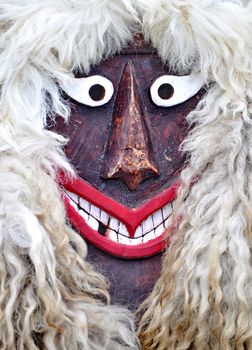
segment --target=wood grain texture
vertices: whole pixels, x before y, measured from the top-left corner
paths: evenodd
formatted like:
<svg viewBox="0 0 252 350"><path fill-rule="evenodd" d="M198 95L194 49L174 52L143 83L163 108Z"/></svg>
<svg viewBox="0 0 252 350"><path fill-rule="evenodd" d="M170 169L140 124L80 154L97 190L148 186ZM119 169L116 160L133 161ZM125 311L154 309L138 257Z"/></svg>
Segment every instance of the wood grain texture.
<svg viewBox="0 0 252 350"><path fill-rule="evenodd" d="M188 127L186 121L186 115L196 107L204 92L202 91L184 103L170 108L157 107L152 101L150 95L150 88L153 82L160 76L166 74L174 74L167 65L163 64L155 51L143 42L140 36L136 41L136 45L123 50L122 54L113 57L103 62L91 70L90 75L102 75L109 79L113 84L115 92L109 103L98 108L92 108L70 100L71 106L71 117L68 124L64 124L59 117L53 130L62 134L70 140L64 151L77 171L78 175L107 196L130 208L135 208L141 205L173 184L178 178L186 158L181 154L179 147L188 132ZM160 254L154 257L135 261L121 260L110 256L89 244L88 260L93 264L109 279L112 302L128 306L131 310L135 309L151 290L160 273L162 255ZM141 120L137 124L144 127L144 138L141 147L149 162L149 167L155 168L154 173L141 173L139 183L131 185L127 176L108 176L113 164L118 164L118 147L113 146L113 137L116 142L122 137L117 123L122 122L122 118L128 117L126 128L131 125L130 117L127 108L129 97L127 81L123 81L123 73L126 67L131 70L127 76L134 75L136 91L134 100L137 104L137 109L141 111ZM83 76L76 71L76 77Z"/></svg>
<svg viewBox="0 0 252 350"><path fill-rule="evenodd" d="M159 175L158 171L155 165L153 149L145 119L144 109L139 95L134 66L130 60L125 66L119 86L112 120L102 166L101 175L104 179L119 179L125 183L130 190L135 190L144 179Z"/></svg>
<svg viewBox="0 0 252 350"><path fill-rule="evenodd" d="M88 260L102 273L107 277L110 283L110 288L111 300L113 304L118 304L123 305L134 311L151 291L160 274L161 269L162 253L150 258L139 260L122 260L111 256L101 251L97 248L91 245L88 245Z"/></svg>
<svg viewBox="0 0 252 350"><path fill-rule="evenodd" d="M66 154L76 169L78 174L100 191L124 205L133 208L137 207L162 191L176 181L184 164L185 158L178 149L184 139L188 129L185 117L197 104L201 97L201 92L182 104L168 108L157 107L151 100L149 92L151 84L161 75L174 73L160 61L159 57L155 54L127 55L116 56L93 68L89 75L101 74L113 82L115 92L112 98L106 105L95 108L89 107L70 100L72 108L70 121L65 125L59 117L54 130L69 138L69 142L65 149ZM153 155L155 159L155 166L158 170L159 176L148 177L134 190L130 190L127 185L119 179L104 179L101 175L107 145L110 141L111 129L115 128L113 116L116 109L120 109L125 102L123 94L121 101L116 99L124 68L130 60L134 66L135 74L138 87L139 97L142 103L145 119L145 125L152 148Z"/></svg>

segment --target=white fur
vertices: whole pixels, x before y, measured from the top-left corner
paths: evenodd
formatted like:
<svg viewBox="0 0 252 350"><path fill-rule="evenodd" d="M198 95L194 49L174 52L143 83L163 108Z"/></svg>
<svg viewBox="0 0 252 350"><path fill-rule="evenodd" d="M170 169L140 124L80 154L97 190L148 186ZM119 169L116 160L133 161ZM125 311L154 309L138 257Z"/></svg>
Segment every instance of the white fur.
<svg viewBox="0 0 252 350"><path fill-rule="evenodd" d="M142 6L144 33L158 50L162 58L177 71L200 72L209 83L208 91L196 109L187 116L188 123L192 128L181 147L187 155L188 163L181 175L181 185L175 207L174 220L181 218L176 234L165 256L161 276L153 291L142 307L143 314L140 323L139 332L144 349L162 350L167 349L226 349L230 350L252 349L252 266L251 262L252 184L252 129L251 112L252 85L251 16L250 11L237 1L157 0L147 7Z"/></svg>
<svg viewBox="0 0 252 350"><path fill-rule="evenodd" d="M109 306L108 286L102 276L96 273L85 260L87 252L85 243L67 224L58 186L56 182L57 169L63 169L71 175L72 171L62 151L62 147L66 142L63 137L44 129L45 124L54 122L55 115L61 115L66 121L69 115L69 107L63 99L57 82L76 69L88 72L91 65L114 53L131 38L131 32L135 23L135 13L130 0L2 0L0 4L0 82L1 86L0 105L0 348L4 350L26 349L71 350L83 349L98 350L138 349L132 318L128 312L120 308Z"/></svg>

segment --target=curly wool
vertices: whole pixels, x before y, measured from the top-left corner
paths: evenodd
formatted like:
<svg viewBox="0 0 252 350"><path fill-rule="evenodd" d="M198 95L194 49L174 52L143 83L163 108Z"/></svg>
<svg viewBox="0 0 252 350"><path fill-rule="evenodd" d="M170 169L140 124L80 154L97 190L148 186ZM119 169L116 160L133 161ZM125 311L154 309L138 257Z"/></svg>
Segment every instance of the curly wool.
<svg viewBox="0 0 252 350"><path fill-rule="evenodd" d="M77 69L87 72L91 66L117 50L131 38L131 32L135 22L135 13L130 0L108 0L104 1L88 0L46 0L42 2L35 0L8 0L0 2L0 80L1 84L0 105L0 349L5 350L25 349L72 350L84 349L91 350L107 350L138 349L132 318L128 311L109 305L108 285L102 276L94 271L92 267L85 261L87 250L85 242L67 225L59 188L56 183L57 169L64 169L71 177L73 173L63 153L62 148L66 141L59 135L44 129L45 124L54 122L55 115L59 115L68 120L69 108L66 102L62 99L57 80Z"/></svg>
<svg viewBox="0 0 252 350"><path fill-rule="evenodd" d="M182 146L182 150L188 155L188 161L181 175L181 184L174 211L174 222L179 218L178 229L164 258L161 276L152 292L140 308L139 334L143 349L163 350L168 349L214 349L239 350L252 349L252 270L251 257L252 191L252 103L252 55L250 41L250 11L238 2L228 1L172 1L160 0L147 9L143 9L143 20L145 32L159 51L164 60L180 71L185 70L201 71L209 85L209 89L195 110L186 117L191 129Z"/></svg>

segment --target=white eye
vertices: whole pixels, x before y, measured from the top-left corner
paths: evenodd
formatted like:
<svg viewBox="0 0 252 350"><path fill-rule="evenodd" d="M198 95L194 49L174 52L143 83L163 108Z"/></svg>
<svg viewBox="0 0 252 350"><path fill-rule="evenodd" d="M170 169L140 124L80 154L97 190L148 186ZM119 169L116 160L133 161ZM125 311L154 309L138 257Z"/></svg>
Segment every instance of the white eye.
<svg viewBox="0 0 252 350"><path fill-rule="evenodd" d="M97 107L106 104L111 98L114 92L114 90L112 82L106 78L98 75L94 75L86 78L76 78L70 77L66 80L60 82L62 89L72 98L78 102L93 107Z"/></svg>
<svg viewBox="0 0 252 350"><path fill-rule="evenodd" d="M165 107L169 107L174 106L186 101L197 93L201 89L204 84L204 81L200 74L193 74L186 76L179 76L165 75L157 78L151 87L150 90L152 101L158 106Z"/></svg>

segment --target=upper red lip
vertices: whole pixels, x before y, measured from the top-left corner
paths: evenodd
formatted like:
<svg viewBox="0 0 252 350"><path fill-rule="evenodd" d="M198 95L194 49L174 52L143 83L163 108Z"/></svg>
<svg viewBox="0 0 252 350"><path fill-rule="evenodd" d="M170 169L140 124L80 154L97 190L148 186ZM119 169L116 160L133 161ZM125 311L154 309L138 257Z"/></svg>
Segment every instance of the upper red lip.
<svg viewBox="0 0 252 350"><path fill-rule="evenodd" d="M137 208L132 209L124 206L116 201L108 197L97 190L86 182L79 178L75 178L70 181L62 174L60 176L60 182L62 183L66 190L75 193L80 197L85 199L94 205L98 207L119 220L125 225L129 233L130 237L134 237L134 234L138 226L150 215L168 203L174 200L179 184L178 182L174 183L173 185L156 196L152 198L144 204Z"/></svg>
<svg viewBox="0 0 252 350"><path fill-rule="evenodd" d="M103 194L86 182L80 178L69 179L64 173L59 173L58 181L67 190L86 200L95 206L106 212L108 214L117 219L125 225L131 238L134 236L136 230L148 216L152 214L174 200L179 183L178 181L170 187L140 206L132 209L124 206ZM136 259L153 256L163 250L173 234L173 230L171 226L169 237L165 238L166 234L165 230L161 235L150 241L131 246L115 242L101 235L96 231L91 228L72 206L69 201L65 197L65 204L69 219L73 226L90 242L102 250L112 255L126 259Z"/></svg>

